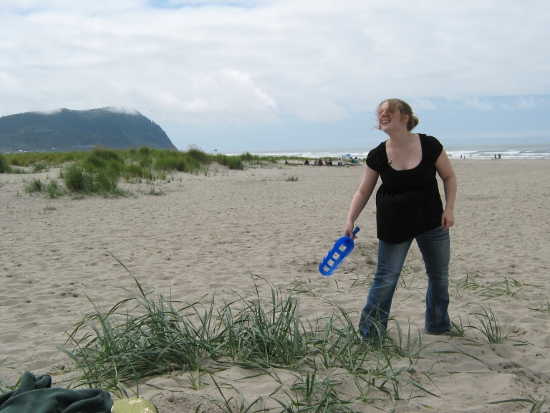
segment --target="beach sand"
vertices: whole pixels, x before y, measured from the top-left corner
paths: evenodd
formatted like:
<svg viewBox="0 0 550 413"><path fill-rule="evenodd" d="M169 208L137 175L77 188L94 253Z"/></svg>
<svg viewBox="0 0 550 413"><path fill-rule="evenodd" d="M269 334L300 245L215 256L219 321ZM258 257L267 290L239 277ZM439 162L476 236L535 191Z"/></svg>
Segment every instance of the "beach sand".
<svg viewBox="0 0 550 413"><path fill-rule="evenodd" d="M190 303L208 294L230 297L251 297L255 281L268 300L271 291L268 284L258 280L257 275L299 299L302 316L312 319L332 311L326 301L342 305L356 324L368 292L368 285L357 285L375 271L377 244L373 198L356 223L361 228L355 249L333 277L323 278L316 266L343 231L349 205L361 179L364 166L324 167L279 164L236 172L213 166L208 176L174 173L156 187L162 196L149 196L150 184L120 184L135 195L111 199L97 197L49 199L40 194L29 195L23 188L34 177L58 177L57 169L34 175L0 175L0 323L2 330L0 349L0 380L13 384L24 370L54 375L54 385L64 386L75 376L71 362L57 350L67 339L65 332L94 310L92 302L106 310L123 298L137 296L136 284L119 259L147 291L161 291L175 299ZM451 230L451 320L466 327L464 337L446 338L422 334L426 278L420 253L414 243L393 301L392 314L406 334L409 327L426 348L418 359L403 358L395 363L406 368L401 377L422 385L434 395L419 391L402 395L406 400L381 399L366 406L354 405L356 411L371 411L375 407L394 411L499 412L529 411L529 403L487 404L493 401L520 398L542 400L550 389L550 310L548 305L550 286L550 160L452 160L460 186L455 210L456 224ZM220 397L207 375L202 391L167 375L144 380L139 393L146 398L158 393L154 400L161 412L192 412L205 396ZM234 365L214 377L241 390L247 402L269 394L280 386L267 375L260 379L238 380L254 374ZM509 337L503 344L490 344L480 329L480 319L474 314L491 310ZM349 398L359 396L353 383L344 381L339 390ZM283 369L280 375L287 388L296 378ZM541 411L548 411L549 401Z"/></svg>

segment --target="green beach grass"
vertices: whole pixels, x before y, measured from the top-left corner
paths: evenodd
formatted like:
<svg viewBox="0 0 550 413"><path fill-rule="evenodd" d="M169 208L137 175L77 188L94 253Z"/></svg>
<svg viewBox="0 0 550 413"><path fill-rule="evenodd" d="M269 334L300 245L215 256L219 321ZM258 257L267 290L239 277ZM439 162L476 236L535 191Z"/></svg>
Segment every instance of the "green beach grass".
<svg viewBox="0 0 550 413"><path fill-rule="evenodd" d="M46 172L51 168L61 168L60 177L66 188L61 188L56 181L52 180L47 184L36 178L24 188L28 193L45 192L49 197L53 198L67 194L80 196L97 194L107 197L127 196L128 192L120 189L118 185L121 179L128 183L138 183L143 180L150 182L167 179L167 174L174 172L182 172L208 175L210 164L217 163L231 170L242 170L249 166L272 164L279 160L275 157L262 157L248 153L234 156L219 154L209 154L192 144L187 151L161 150L142 147L138 149L114 150L103 148L96 148L91 151L83 152L20 153L0 155L0 173L35 173Z"/></svg>
<svg viewBox="0 0 550 413"><path fill-rule="evenodd" d="M377 342L366 342L361 338L350 313L341 306L325 300L326 314L309 319L301 315L299 294L312 294L300 284L293 284L290 291L281 291L262 277L251 275L255 287L251 295L246 297L235 291L233 299L209 293L191 304L177 301L159 292L147 292L134 276L137 295L132 298L121 300L105 311L92 303L94 311L86 316L69 332L65 346L61 350L82 375L73 385L103 388L120 397L140 395L140 388L147 379L159 376L187 377L188 386L199 393L206 385L215 387L218 396L204 396L204 403L211 403L224 412L282 411L291 412L353 412L359 407L382 403L391 406L425 396L439 397L436 393L437 385L429 370L415 377L409 374L423 360L434 354L459 354L484 362L453 345L453 350L434 350L424 343L422 331L410 324L405 329L392 317L389 331ZM504 329L490 307L481 307L468 315L477 322L459 328L462 338L466 329L481 332L486 343L497 344L510 340L517 345L526 345L511 337L512 328ZM276 391L247 400L236 384L229 382L218 374L233 366L250 371L250 375L241 380L263 378L274 382L278 386ZM468 279L457 281L461 288L468 289L473 285ZM546 401L521 399L535 407L544 405ZM290 373L293 379L281 380L282 372ZM494 289L506 284L506 280L495 284ZM493 403L521 402L510 399ZM260 293L268 286L268 294ZM124 264L116 260L133 276Z"/></svg>
<svg viewBox="0 0 550 413"><path fill-rule="evenodd" d="M474 323L459 326L463 338L440 338L427 344L423 342L423 333L411 324L402 326L392 317L388 331L378 342L365 342L360 336L353 321L357 315L348 312L339 304L323 300L324 314L309 318L302 315L299 294L311 294L311 287L304 291L302 284L293 284L288 292L281 290L262 277L250 274L255 288L246 296L234 291L229 296L208 294L193 302L178 301L158 291L146 291L121 261L115 258L134 280L135 290L131 298L124 299L104 309L91 302L93 311L82 318L67 334L65 345L59 350L67 356L77 377L68 387L102 388L119 397L142 396L149 380L168 377L203 399L195 412L211 411L213 405L220 412L341 412L368 411L386 406L389 410L429 396L438 398L437 375L425 366L435 355L456 354L485 364L483 359L467 353L468 346L479 346L481 342L493 345L510 341L514 346L527 344L511 336L513 328L504 328L489 306L481 306L467 315ZM549 394L541 398L531 397L500 399L486 404L520 404L538 413L547 405ZM273 383L274 390L252 396L244 390L258 381ZM234 380L228 379L226 371L234 367L242 373ZM482 341L464 336L465 330L482 333ZM471 289L472 281L466 279L456 281L463 289ZM14 389L18 384L0 383L0 389ZM497 290L507 283L505 278L492 286ZM431 345L443 342L449 343L447 349ZM484 289L472 289L482 298ZM514 294L504 294L512 299L518 299ZM414 288L408 284L402 288Z"/></svg>
<svg viewBox="0 0 550 413"><path fill-rule="evenodd" d="M237 294L232 300L211 294L191 303L176 301L159 292L147 292L134 277L137 293L134 298L122 300L104 312L93 302L94 311L83 318L70 332L62 352L69 357L81 375L74 386L100 387L120 397L138 395L145 379L157 376L187 374L190 387L197 391L203 388L205 377L216 387L219 397L205 397L205 401L212 403L225 412L265 411L258 407L269 405L273 411L354 411L354 405L386 400L389 404L427 394L438 397L424 385L431 384L429 376L420 381L412 380L406 373L409 367L415 365L426 350L419 331L409 330L406 336L398 325L396 336L387 335L377 343L363 342L348 314L341 306L327 302L328 314L314 319L307 319L301 315L300 300L290 292L283 292L261 277L252 275L255 287L251 298ZM263 377L276 383L279 390L247 401L238 388L223 381L217 374L232 366L251 371L248 379ZM283 370L295 377L291 382L283 382L279 376ZM259 290L267 285L269 294L261 297ZM345 389L351 384L355 390L351 396Z"/></svg>

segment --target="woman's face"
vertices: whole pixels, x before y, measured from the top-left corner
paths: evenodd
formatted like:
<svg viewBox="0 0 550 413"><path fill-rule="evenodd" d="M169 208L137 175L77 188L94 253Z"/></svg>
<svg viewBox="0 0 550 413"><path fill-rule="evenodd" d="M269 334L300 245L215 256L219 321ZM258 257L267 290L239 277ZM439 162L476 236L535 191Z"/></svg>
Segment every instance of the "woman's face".
<svg viewBox="0 0 550 413"><path fill-rule="evenodd" d="M385 102L379 107L378 113L379 129L387 133L393 130L398 130L402 128L406 128L407 123L408 119L408 115L403 116L400 111L396 108L393 112L389 112L389 103Z"/></svg>

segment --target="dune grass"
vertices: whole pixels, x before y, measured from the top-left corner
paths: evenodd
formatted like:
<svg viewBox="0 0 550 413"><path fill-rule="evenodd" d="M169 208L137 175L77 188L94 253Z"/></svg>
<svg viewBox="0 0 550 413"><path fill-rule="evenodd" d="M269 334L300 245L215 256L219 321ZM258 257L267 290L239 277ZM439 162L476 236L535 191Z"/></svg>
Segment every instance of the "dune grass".
<svg viewBox="0 0 550 413"><path fill-rule="evenodd" d="M11 168L8 162L4 156L0 154L0 173L9 173Z"/></svg>
<svg viewBox="0 0 550 413"><path fill-rule="evenodd" d="M155 149L144 146L137 149L133 148L124 150L119 149L113 150L101 147L97 147L90 151L56 152L33 152L17 153L0 155L0 173L5 172L4 168L11 166L41 168L58 167L68 162L82 163L97 162L99 158L104 161L120 161L126 165L135 164L147 169L157 165L159 169L169 169L194 173L204 165L214 162L226 166L230 169L244 169L247 164L275 163L280 159L276 157L253 155L247 152L239 155L230 156L222 154L208 154L196 145L190 145L186 151L181 151L166 149Z"/></svg>
<svg viewBox="0 0 550 413"><path fill-rule="evenodd" d="M480 306L480 310L471 314L474 318L478 321L479 325L469 325L470 328L477 330L482 333L489 344L501 344L510 339L510 335L516 326L506 328L506 324L502 325L498 318L494 313L489 305L487 308Z"/></svg>
<svg viewBox="0 0 550 413"><path fill-rule="evenodd" d="M126 396L131 392L138 394L144 378L166 374L187 373L191 388L201 390L205 376L215 385L221 397L205 399L227 412L252 411L265 403L292 411L353 411L353 405L386 399L390 402L407 399L417 392L434 395L431 391L402 374L424 349L419 336L415 338L409 328L409 337L405 339L401 331L396 340L388 336L375 346L363 341L346 311L340 306L326 303L331 312L311 321L300 314L300 301L290 293L284 293L260 277L253 276L256 287L250 297L239 296L231 301L210 294L193 303L178 302L159 292L146 292L135 278L137 297L122 300L104 312L94 304L94 312L84 317L68 334L67 342L61 351L69 357L82 375L75 385L102 388L120 396ZM261 395L251 403L246 402L239 391L227 383L219 384L215 373L232 365L255 371L250 378L266 376L277 382L280 390L272 394ZM342 386L346 381L357 385L357 395L352 397L343 393ZM294 383L284 383L277 372L282 370L293 373ZM258 283L267 283L270 289L269 297L260 296Z"/></svg>
<svg viewBox="0 0 550 413"><path fill-rule="evenodd" d="M251 275L255 287L247 296L234 292L231 299L210 293L195 302L187 303L175 300L163 293L146 291L135 277L136 294L103 310L92 303L94 311L83 318L68 334L67 342L61 351L70 358L81 375L72 385L102 388L120 397L140 394L150 377L169 376L203 397L204 401L195 411L208 411L214 406L221 412L285 411L290 412L350 412L383 405L390 409L419 397L439 397L437 385L432 379L432 369L426 370L426 358L431 354L459 353L485 363L455 346L453 351L443 349L429 350L419 329L411 325L403 327L393 319L385 336L375 343L362 341L355 325L356 314L351 314L338 304L323 301L326 314L309 318L302 316L296 290L282 291L260 277ZM510 340L510 329L503 328L489 306L468 314L477 321L476 325L460 326L462 333L467 328L481 332L489 345ZM259 380L273 383L272 389L265 393L245 396L246 380ZM536 412L547 402L539 399L508 399L492 403L529 403ZM249 375L231 381L223 371L237 366L239 372L250 371Z"/></svg>
<svg viewBox="0 0 550 413"><path fill-rule="evenodd" d="M121 178L130 183L140 183L142 179L151 182L165 179L170 172L182 172L209 175L209 164L215 162L234 170L243 170L248 165L270 164L278 161L276 157L261 157L247 153L235 156L229 156L221 154L208 154L195 145L190 145L187 151L163 150L142 147L138 149L114 150L99 147L90 151L82 152L23 153L0 155L0 173L27 173L21 167L30 168L29 172L34 173L46 171L53 167L62 167L60 177L65 185L66 191L50 189L46 191L50 197L56 197L65 193L79 196L97 194L108 197L129 195L127 191L121 190L118 185ZM44 188L38 188L39 182L34 181L26 192L43 192Z"/></svg>
<svg viewBox="0 0 550 413"><path fill-rule="evenodd" d="M496 404L515 403L526 404L531 405L531 410L530 408L529 413L538 413L542 411L542 409L550 397L550 392L548 392L541 400L537 400L532 398L523 398L509 399L491 402L488 404Z"/></svg>
<svg viewBox="0 0 550 413"><path fill-rule="evenodd" d="M57 180L48 178L44 182L39 178L34 178L29 182L25 182L24 191L30 194L37 192L41 193L45 193L50 198L58 198L64 194L64 190L58 184Z"/></svg>
<svg viewBox="0 0 550 413"><path fill-rule="evenodd" d="M45 186L43 182L39 179L35 178L25 185L25 188L24 188L27 193L42 192Z"/></svg>

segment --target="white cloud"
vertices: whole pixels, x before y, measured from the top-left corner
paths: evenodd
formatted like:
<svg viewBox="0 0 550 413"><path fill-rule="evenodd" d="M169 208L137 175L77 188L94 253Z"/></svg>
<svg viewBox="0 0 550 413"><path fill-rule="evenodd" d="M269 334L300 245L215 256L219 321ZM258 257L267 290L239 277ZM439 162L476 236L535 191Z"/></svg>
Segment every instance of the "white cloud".
<svg viewBox="0 0 550 413"><path fill-rule="evenodd" d="M177 8L186 7L209 7L213 6L224 7L236 7L245 8L256 7L260 4L267 3L267 1L253 0L149 0L149 4L155 7L173 7Z"/></svg>
<svg viewBox="0 0 550 413"><path fill-rule="evenodd" d="M140 112L134 109L125 107L106 107L105 110L110 112L117 113L132 115L140 115Z"/></svg>
<svg viewBox="0 0 550 413"><path fill-rule="evenodd" d="M410 104L417 110L421 109L428 110L432 111L437 109L438 106L432 101L433 100L428 99L417 98L411 101L410 100Z"/></svg>
<svg viewBox="0 0 550 413"><path fill-rule="evenodd" d="M535 99L531 97L527 98L528 97L522 97L518 100L517 105L517 107L521 109L530 109L538 106L538 105Z"/></svg>
<svg viewBox="0 0 550 413"><path fill-rule="evenodd" d="M59 113L63 110L63 108L59 108L57 109L42 111L35 111L35 113L37 113L45 115L53 115Z"/></svg>
<svg viewBox="0 0 550 413"><path fill-rule="evenodd" d="M479 109L486 111L491 110L495 107L490 103L481 101L480 99L476 97L477 98L468 98L462 99L464 106Z"/></svg>
<svg viewBox="0 0 550 413"><path fill-rule="evenodd" d="M289 117L315 122L340 120L366 111L370 114L377 103L386 97L404 97L426 109L435 110L435 100L451 96L454 103L488 110L495 107L485 97L550 95L550 46L550 3L544 0L521 2L514 0L415 1L389 0L384 2L311 0L128 0L83 2L71 0L3 0L0 6L0 115L61 107L80 109L111 106L132 107L161 121L166 119L188 123L235 122L273 122ZM536 100L526 98L518 103L519 108L535 104Z"/></svg>

